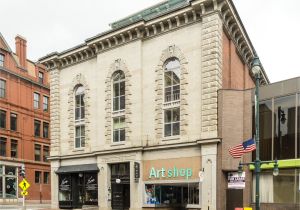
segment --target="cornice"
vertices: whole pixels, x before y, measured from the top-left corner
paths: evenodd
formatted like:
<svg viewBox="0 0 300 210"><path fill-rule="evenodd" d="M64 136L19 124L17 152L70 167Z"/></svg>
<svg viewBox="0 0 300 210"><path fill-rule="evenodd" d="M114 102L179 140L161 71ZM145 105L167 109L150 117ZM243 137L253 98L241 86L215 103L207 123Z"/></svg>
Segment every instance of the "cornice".
<svg viewBox="0 0 300 210"><path fill-rule="evenodd" d="M190 1L186 1L186 4L171 11L162 13L152 18L146 19L141 19L123 27L115 28L88 39L86 39L84 43L67 50L60 53L55 52L39 59L39 62L45 65L48 70L57 68L62 69L74 64L88 60L104 52L137 40L142 40L157 36L170 31L183 27L201 20L205 16L218 13L223 22L224 31L227 33L235 45L240 56L245 64L247 64L250 70L253 57L257 56L256 52L252 44L236 10L231 0L192 0ZM262 78L261 82L263 85L270 83L267 76L262 66Z"/></svg>

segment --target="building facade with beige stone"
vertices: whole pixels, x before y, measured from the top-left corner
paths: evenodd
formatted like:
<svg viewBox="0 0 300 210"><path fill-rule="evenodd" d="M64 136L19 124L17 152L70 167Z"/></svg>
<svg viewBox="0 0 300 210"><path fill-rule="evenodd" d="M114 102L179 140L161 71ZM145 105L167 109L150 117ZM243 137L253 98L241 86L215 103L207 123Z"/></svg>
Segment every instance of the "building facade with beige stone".
<svg viewBox="0 0 300 210"><path fill-rule="evenodd" d="M168 0L111 24L111 30L88 39L82 44L60 53L53 53L41 58L40 62L46 65L50 73L51 99L51 156L52 190L52 207L69 208L83 208L89 204L101 209L172 209L176 208L222 210L226 202L220 199L225 174L222 169L226 166L226 170L235 170L238 163L222 160L223 130L219 128L225 121L221 121L219 103L224 95L221 89L231 89L237 98L236 105L246 104L245 94L249 94L245 89L253 88L254 84L248 69L256 53L231 1L207 0ZM236 130L233 145L252 134L247 129L250 123L245 121L245 130L242 123ZM262 84L268 84L268 79L262 70ZM236 107L237 119L242 120L240 113L240 107Z"/></svg>

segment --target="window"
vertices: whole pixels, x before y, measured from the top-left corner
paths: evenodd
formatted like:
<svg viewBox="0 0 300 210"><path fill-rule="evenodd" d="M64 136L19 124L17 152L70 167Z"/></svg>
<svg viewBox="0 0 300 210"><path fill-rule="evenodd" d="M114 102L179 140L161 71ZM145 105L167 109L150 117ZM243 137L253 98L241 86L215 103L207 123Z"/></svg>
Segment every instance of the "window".
<svg viewBox="0 0 300 210"><path fill-rule="evenodd" d="M34 148L35 161L41 161L41 145L36 144L35 143Z"/></svg>
<svg viewBox="0 0 300 210"><path fill-rule="evenodd" d="M39 71L38 75L38 79L39 83L43 84L44 78L44 73Z"/></svg>
<svg viewBox="0 0 300 210"><path fill-rule="evenodd" d="M298 99L297 114L297 158L300 158L300 94L298 94ZM300 182L299 185L300 187Z"/></svg>
<svg viewBox="0 0 300 210"><path fill-rule="evenodd" d="M124 71L118 70L113 75L113 111L124 110L125 108L125 76L123 72Z"/></svg>
<svg viewBox="0 0 300 210"><path fill-rule="evenodd" d="M81 85L77 87L75 93L75 148L80 148L85 146L85 127L84 123L85 117L85 107L84 98L85 94L84 91L85 91L83 86Z"/></svg>
<svg viewBox="0 0 300 210"><path fill-rule="evenodd" d="M299 204L300 200L299 181L300 171L299 169L280 169L279 176L273 176L272 171L266 171L261 173L260 178L260 185L261 183L260 192L260 198L261 202L265 203L288 204ZM253 176L253 186L255 186L255 180L255 176ZM253 195L255 195L255 187L253 189Z"/></svg>
<svg viewBox="0 0 300 210"><path fill-rule="evenodd" d="M180 100L180 64L177 58L171 58L167 60L164 65L164 89L165 93L164 94L165 98L165 102Z"/></svg>
<svg viewBox="0 0 300 210"><path fill-rule="evenodd" d="M45 162L49 162L47 158L49 157L49 147L47 146L43 146L43 161Z"/></svg>
<svg viewBox="0 0 300 210"><path fill-rule="evenodd" d="M164 111L165 115L164 113L164 135L165 137L172 136L180 135L180 110L179 108L175 108L173 109L168 109Z"/></svg>
<svg viewBox="0 0 300 210"><path fill-rule="evenodd" d="M41 183L41 172L39 171L35 171L35 183Z"/></svg>
<svg viewBox="0 0 300 210"><path fill-rule="evenodd" d="M76 121L81 120L83 120L85 116L84 103L84 87L82 86L78 86L80 87L77 87L75 94L75 119Z"/></svg>
<svg viewBox="0 0 300 210"><path fill-rule="evenodd" d="M2 137L0 137L0 156L4 156L5 158L6 154L6 138Z"/></svg>
<svg viewBox="0 0 300 210"><path fill-rule="evenodd" d="M117 117L113 118L113 142L116 142L125 141L125 116L120 116L122 117Z"/></svg>
<svg viewBox="0 0 300 210"><path fill-rule="evenodd" d="M10 129L14 131L17 131L17 114L11 113L10 116Z"/></svg>
<svg viewBox="0 0 300 210"><path fill-rule="evenodd" d="M4 55L2 54L0 54L0 66L3 67L4 65Z"/></svg>
<svg viewBox="0 0 300 210"><path fill-rule="evenodd" d="M50 173L48 172L44 172L43 183L45 184L49 184L49 180L50 176L49 177Z"/></svg>
<svg viewBox="0 0 300 210"><path fill-rule="evenodd" d="M4 128L5 130L6 126L6 111L0 110L0 128Z"/></svg>
<svg viewBox="0 0 300 210"><path fill-rule="evenodd" d="M18 141L17 140L13 140L12 138L11 143L11 157L13 158L17 158L18 156Z"/></svg>
<svg viewBox="0 0 300 210"><path fill-rule="evenodd" d="M43 138L49 138L49 123L43 122Z"/></svg>
<svg viewBox="0 0 300 210"><path fill-rule="evenodd" d="M0 98L5 98L6 96L6 81L1 79L0 80Z"/></svg>
<svg viewBox="0 0 300 210"><path fill-rule="evenodd" d="M81 126L76 126L75 129L76 130L75 133L76 133L75 136L75 148L77 148L84 147L85 145L85 126L83 125L79 125Z"/></svg>
<svg viewBox="0 0 300 210"><path fill-rule="evenodd" d="M40 98L40 94L36 93L34 93L34 108L37 109L39 108Z"/></svg>
<svg viewBox="0 0 300 210"><path fill-rule="evenodd" d="M17 198L17 178L16 167L5 165L0 165L0 199L5 198L9 198L7 199L13 198L13 199Z"/></svg>
<svg viewBox="0 0 300 210"><path fill-rule="evenodd" d="M43 96L43 111L47 112L49 108L48 104L49 102L49 97L45 96Z"/></svg>
<svg viewBox="0 0 300 210"><path fill-rule="evenodd" d="M41 121L37 120L34 120L34 136L36 137L40 137L40 131Z"/></svg>

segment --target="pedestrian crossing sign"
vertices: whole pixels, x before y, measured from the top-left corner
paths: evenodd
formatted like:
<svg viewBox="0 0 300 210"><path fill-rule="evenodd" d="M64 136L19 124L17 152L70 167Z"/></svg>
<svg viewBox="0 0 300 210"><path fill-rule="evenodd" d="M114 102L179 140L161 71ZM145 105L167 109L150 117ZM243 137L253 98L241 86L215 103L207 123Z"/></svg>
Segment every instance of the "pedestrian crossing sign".
<svg viewBox="0 0 300 210"><path fill-rule="evenodd" d="M27 196L28 195L28 191L22 191L21 194L23 196Z"/></svg>
<svg viewBox="0 0 300 210"><path fill-rule="evenodd" d="M24 191L26 191L30 186L30 185L25 178L19 183L19 187Z"/></svg>

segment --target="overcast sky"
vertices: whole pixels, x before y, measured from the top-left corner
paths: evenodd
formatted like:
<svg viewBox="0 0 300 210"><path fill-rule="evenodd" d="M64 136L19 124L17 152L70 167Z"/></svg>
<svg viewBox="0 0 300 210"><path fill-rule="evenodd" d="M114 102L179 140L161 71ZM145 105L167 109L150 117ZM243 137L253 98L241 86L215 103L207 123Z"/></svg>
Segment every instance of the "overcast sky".
<svg viewBox="0 0 300 210"><path fill-rule="evenodd" d="M17 33L27 38L27 49L28 58L35 61L39 58L53 51L62 51L84 42L84 40L109 29L109 23L113 22L161 1L162 0L51 0L1 0L1 12L0 31L14 52L15 50L14 38ZM300 76L300 69L298 66L300 58L300 14L299 10L300 6L300 0L233 0L250 38L259 56L269 78L272 83L281 80L290 78Z"/></svg>

